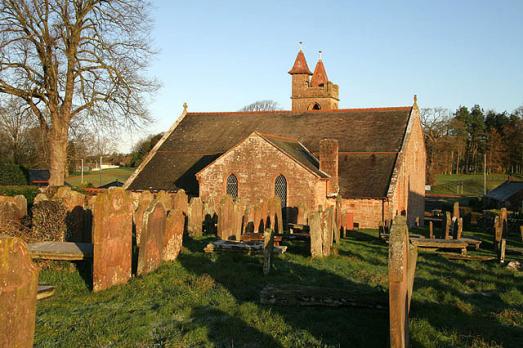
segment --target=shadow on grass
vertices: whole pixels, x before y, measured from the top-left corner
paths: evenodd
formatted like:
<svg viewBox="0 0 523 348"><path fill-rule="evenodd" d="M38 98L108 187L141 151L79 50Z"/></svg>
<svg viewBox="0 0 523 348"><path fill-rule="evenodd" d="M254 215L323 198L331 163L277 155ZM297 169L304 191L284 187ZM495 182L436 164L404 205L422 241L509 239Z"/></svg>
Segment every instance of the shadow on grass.
<svg viewBox="0 0 523 348"><path fill-rule="evenodd" d="M269 306L259 305L259 293L267 284L288 284L318 286L349 289L386 299L386 293L380 289L356 282L327 271L313 267L322 265L321 259L305 262L311 266L297 263L290 260L284 255L274 259L273 270L267 277L262 274L262 259L258 256L249 256L241 254L215 254L207 255L199 254L181 254L178 259L184 268L197 275L207 274L226 289L239 304L250 303L260 308L270 308L271 312L280 316L295 331L305 331L307 335L311 335L322 344L340 346L385 346L388 338L388 315L387 311L358 308L299 307ZM216 325L224 326L212 320L200 317L210 311L215 314L216 309L204 308L193 311L196 321L206 323L208 330L216 331ZM251 327L247 334L253 339L267 340L266 335ZM228 332L236 343L240 338L238 330ZM216 344L223 345L224 334L219 332ZM192 248L197 241L188 242L187 247ZM293 242L293 244L303 247L302 243ZM278 346L269 342L269 346ZM281 337L279 342L286 341ZM297 256L302 255L302 249ZM243 325L241 319L239 325Z"/></svg>

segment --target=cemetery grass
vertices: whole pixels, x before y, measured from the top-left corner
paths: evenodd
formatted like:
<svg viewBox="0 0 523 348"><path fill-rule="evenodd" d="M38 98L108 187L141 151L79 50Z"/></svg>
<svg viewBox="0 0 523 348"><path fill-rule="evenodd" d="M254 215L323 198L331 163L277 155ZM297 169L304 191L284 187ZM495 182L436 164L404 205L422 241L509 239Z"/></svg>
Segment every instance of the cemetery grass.
<svg viewBox="0 0 523 348"><path fill-rule="evenodd" d="M387 296L387 245L376 238L376 231L353 232L341 245L336 256L311 260L306 254L307 246L299 242L292 244L286 254L277 258L270 274L263 277L261 257L236 254L205 254L200 250L213 238L207 237L197 240L185 239L183 252L175 262L165 264L149 275L132 279L127 285L117 286L99 293L91 293L76 266L69 263L46 263L41 271L39 282L56 285L55 297L38 302L35 344L40 347L75 346L258 347L381 347L387 346L388 328L388 312L384 310L357 308L297 307L266 306L259 303L259 291L267 284L299 284L362 290L378 296ZM523 277L493 262L481 263L477 261L450 261L434 253L421 253L418 261L411 310L411 343L415 347L518 347L523 340ZM507 259L522 258L509 250L511 246L523 246L510 239ZM488 249L489 235L475 234L484 240L484 246ZM479 254L493 254L481 250Z"/></svg>
<svg viewBox="0 0 523 348"><path fill-rule="evenodd" d="M136 168L124 167L119 168L103 169L100 177L100 172L97 171L93 172L93 171L84 173L84 181L82 185L81 177L80 173L76 173L67 177L65 181L69 184L73 186L84 187L91 183L95 187L106 184L113 181L117 180L121 182L125 182L129 176L133 173Z"/></svg>
<svg viewBox="0 0 523 348"><path fill-rule="evenodd" d="M452 175L442 174L438 174L435 181L430 193L439 194L448 194L453 195L458 194L458 185L463 185L463 193L459 194L466 196L482 196L484 191L483 174L457 174ZM508 175L504 174L489 174L487 177L487 190L491 190L493 189L503 182L507 180ZM515 179L519 180L523 180L523 177L514 176Z"/></svg>

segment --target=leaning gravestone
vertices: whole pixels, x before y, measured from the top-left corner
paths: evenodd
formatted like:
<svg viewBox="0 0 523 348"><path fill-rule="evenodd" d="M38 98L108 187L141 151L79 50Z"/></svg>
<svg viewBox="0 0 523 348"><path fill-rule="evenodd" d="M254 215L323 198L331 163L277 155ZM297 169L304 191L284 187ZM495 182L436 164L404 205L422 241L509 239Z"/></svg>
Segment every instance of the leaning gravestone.
<svg viewBox="0 0 523 348"><path fill-rule="evenodd" d="M323 237L322 236L323 231L322 229L321 212L314 212L309 214L308 221L309 221L310 239L311 257L323 257L322 244Z"/></svg>
<svg viewBox="0 0 523 348"><path fill-rule="evenodd" d="M162 259L163 242L164 235L166 214L166 210L162 202L158 200L155 200L144 214L141 241L140 241L138 257L137 274L140 275L146 274L155 270L159 267Z"/></svg>
<svg viewBox="0 0 523 348"><path fill-rule="evenodd" d="M270 203L271 221L271 227L274 231L275 233L279 233L283 232L284 228L284 223L282 213L282 205L281 200L278 196L273 196L271 199Z"/></svg>
<svg viewBox="0 0 523 348"><path fill-rule="evenodd" d="M122 188L112 188L100 194L92 201L93 213L93 291L100 291L118 284L125 284L131 276L132 231L132 201L125 190Z"/></svg>
<svg viewBox="0 0 523 348"><path fill-rule="evenodd" d="M203 212L204 208L201 199L198 197L193 197L190 201L188 208L188 234L191 236L201 236L202 234ZM182 210L177 208L178 210L183 212Z"/></svg>
<svg viewBox="0 0 523 348"><path fill-rule="evenodd" d="M162 261L172 261L176 259L180 252L182 247L185 217L181 211L177 209L173 209L168 212L166 217L163 236L162 247L161 255Z"/></svg>
<svg viewBox="0 0 523 348"><path fill-rule="evenodd" d="M38 270L33 264L26 245L22 240L14 237L0 236L0 347L32 347L34 337L38 279Z"/></svg>
<svg viewBox="0 0 523 348"><path fill-rule="evenodd" d="M22 195L18 195L14 196L0 196L0 203L4 202L8 202L13 204L16 208L16 214L15 218L16 220L20 220L27 215L27 199Z"/></svg>
<svg viewBox="0 0 523 348"><path fill-rule="evenodd" d="M264 246L263 253L264 257L263 270L264 275L268 275L270 273L272 262L272 258L274 239L274 233L272 229L266 229L264 232Z"/></svg>
<svg viewBox="0 0 523 348"><path fill-rule="evenodd" d="M162 190L155 194L155 200L160 201L163 205L166 210L170 210L173 209L174 195L174 194L167 193L166 191Z"/></svg>
<svg viewBox="0 0 523 348"><path fill-rule="evenodd" d="M321 216L322 236L322 246L323 256L328 256L331 254L333 238L333 209L334 208L330 207L323 211Z"/></svg>
<svg viewBox="0 0 523 348"><path fill-rule="evenodd" d="M245 210L245 204L238 199L234 202L233 215L233 220L232 233L235 237L235 240L239 241L241 238L244 220Z"/></svg>

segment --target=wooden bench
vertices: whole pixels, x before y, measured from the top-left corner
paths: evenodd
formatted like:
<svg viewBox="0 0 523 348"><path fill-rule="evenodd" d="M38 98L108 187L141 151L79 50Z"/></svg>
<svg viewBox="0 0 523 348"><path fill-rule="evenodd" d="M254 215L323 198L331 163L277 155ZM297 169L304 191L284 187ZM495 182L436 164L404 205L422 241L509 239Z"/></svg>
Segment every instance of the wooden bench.
<svg viewBox="0 0 523 348"><path fill-rule="evenodd" d="M93 252L93 245L89 243L61 242L47 241L49 242L37 242L28 244L28 249L32 258L35 259L57 260L66 261L80 261L88 258L92 258Z"/></svg>
<svg viewBox="0 0 523 348"><path fill-rule="evenodd" d="M410 239L410 242L415 246L419 248L426 249L459 249L462 255L466 255L467 251L467 246L470 244L465 241L461 240L432 239L423 238L425 239Z"/></svg>

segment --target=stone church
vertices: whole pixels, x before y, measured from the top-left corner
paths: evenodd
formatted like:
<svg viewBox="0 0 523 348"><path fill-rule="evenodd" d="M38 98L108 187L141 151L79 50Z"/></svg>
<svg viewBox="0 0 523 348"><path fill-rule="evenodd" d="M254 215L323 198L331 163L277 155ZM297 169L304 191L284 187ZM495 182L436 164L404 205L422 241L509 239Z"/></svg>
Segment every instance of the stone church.
<svg viewBox="0 0 523 348"><path fill-rule="evenodd" d="M416 97L412 106L339 109L339 87L328 79L324 63L319 59L312 74L300 49L290 72L292 83L292 109L288 111L224 112L188 112L186 105L178 119L148 155L124 186L131 190L173 190L184 189L190 196L200 196L203 200L228 194L249 204L276 195L281 198L284 211L302 205L310 209L331 205L341 198L343 211L351 213L354 222L363 228L376 228L382 221L391 219L398 214L406 214L411 226L419 216L421 221L424 213L425 171L426 152Z"/></svg>

